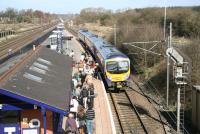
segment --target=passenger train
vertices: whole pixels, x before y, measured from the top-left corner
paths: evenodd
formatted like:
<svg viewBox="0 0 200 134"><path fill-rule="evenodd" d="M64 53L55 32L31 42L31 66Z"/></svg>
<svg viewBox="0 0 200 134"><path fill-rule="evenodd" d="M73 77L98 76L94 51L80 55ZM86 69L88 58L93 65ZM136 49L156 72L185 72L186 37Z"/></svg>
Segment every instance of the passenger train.
<svg viewBox="0 0 200 134"><path fill-rule="evenodd" d="M125 87L128 85L128 81L130 78L130 61L128 57L124 54L115 48L115 47L96 35L87 30L80 30L78 33L78 39L85 44L86 48L89 49L99 64L99 69L100 67L101 72L103 72L107 85L110 88L115 88L113 89Z"/></svg>

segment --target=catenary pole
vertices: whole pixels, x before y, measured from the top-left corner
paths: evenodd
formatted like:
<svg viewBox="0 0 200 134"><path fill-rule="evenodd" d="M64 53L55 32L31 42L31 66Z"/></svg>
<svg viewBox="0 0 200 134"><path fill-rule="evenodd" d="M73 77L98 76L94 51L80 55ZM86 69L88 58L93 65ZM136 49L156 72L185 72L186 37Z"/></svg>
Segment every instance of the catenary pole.
<svg viewBox="0 0 200 134"><path fill-rule="evenodd" d="M169 97L169 78L170 68L170 64L169 59L170 61L169 56L167 56L167 87L166 100L166 104L168 109L169 101L168 103ZM168 43L168 49L170 45L169 38L168 36L167 45Z"/></svg>
<svg viewBox="0 0 200 134"><path fill-rule="evenodd" d="M116 48L116 24L114 24L114 44Z"/></svg>
<svg viewBox="0 0 200 134"><path fill-rule="evenodd" d="M164 25L163 32L164 36L163 34L164 37L165 42L166 40L166 7L165 5L164 14Z"/></svg>
<svg viewBox="0 0 200 134"><path fill-rule="evenodd" d="M169 83L170 69L170 65L169 56L167 56L167 89L166 98L167 108L169 105ZM169 48L173 45L171 44L172 42L172 23L170 23L170 35L168 41L168 48Z"/></svg>

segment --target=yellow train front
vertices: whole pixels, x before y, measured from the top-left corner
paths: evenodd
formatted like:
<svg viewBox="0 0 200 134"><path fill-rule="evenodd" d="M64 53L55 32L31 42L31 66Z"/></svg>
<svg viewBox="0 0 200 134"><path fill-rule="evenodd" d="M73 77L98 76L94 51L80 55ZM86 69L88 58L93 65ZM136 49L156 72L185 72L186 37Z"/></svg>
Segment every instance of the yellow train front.
<svg viewBox="0 0 200 134"><path fill-rule="evenodd" d="M128 57L124 54L118 50L112 45L107 42L101 38L95 35L87 30L80 30L78 33L79 40L84 43L89 50L95 58L98 63L99 63L99 67L101 71L102 72L107 85L110 88L115 88L113 89L120 88L127 86L128 82L128 81L130 78L130 61Z"/></svg>
<svg viewBox="0 0 200 134"><path fill-rule="evenodd" d="M130 62L129 58L126 57L122 55L115 55L113 56L111 57L113 58L106 59L105 68L105 77L108 87L121 88L127 86L127 82L130 78Z"/></svg>

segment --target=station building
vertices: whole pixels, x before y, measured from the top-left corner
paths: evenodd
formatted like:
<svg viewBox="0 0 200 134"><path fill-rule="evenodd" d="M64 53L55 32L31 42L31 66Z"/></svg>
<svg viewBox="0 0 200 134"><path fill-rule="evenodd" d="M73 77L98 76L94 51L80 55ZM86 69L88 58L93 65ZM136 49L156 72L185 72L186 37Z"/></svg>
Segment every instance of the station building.
<svg viewBox="0 0 200 134"><path fill-rule="evenodd" d="M24 59L20 61L20 64L14 65L14 67L0 77L0 133L3 134L54 134L63 132L63 117L68 114L71 95L71 86L72 60L70 57L62 55L45 47L43 47L37 50L36 50L29 55L28 59Z"/></svg>

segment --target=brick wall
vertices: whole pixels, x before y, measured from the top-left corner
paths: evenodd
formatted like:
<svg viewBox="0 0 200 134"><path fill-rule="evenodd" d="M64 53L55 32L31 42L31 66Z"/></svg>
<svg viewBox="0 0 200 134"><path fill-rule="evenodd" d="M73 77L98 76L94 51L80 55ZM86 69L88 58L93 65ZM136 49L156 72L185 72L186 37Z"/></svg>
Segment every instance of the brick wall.
<svg viewBox="0 0 200 134"><path fill-rule="evenodd" d="M29 124L30 120L35 119L39 119L40 121L40 133L38 134L42 134L44 133L43 124L43 119L42 114L40 110L22 110L21 113L20 121L21 123L21 129L25 128L29 128L28 122ZM50 111L46 111L47 127L47 134L53 134L53 113Z"/></svg>

